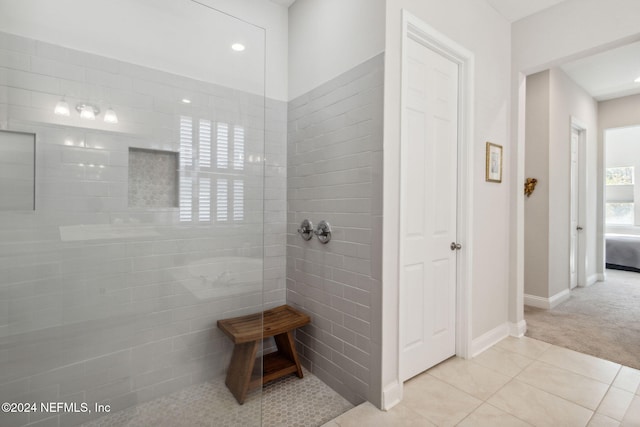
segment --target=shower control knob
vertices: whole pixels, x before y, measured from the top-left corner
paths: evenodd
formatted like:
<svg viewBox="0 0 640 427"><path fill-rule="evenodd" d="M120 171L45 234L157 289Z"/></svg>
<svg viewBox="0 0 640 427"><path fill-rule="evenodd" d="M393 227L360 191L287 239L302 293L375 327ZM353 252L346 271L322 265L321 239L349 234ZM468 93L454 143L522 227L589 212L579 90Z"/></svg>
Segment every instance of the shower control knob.
<svg viewBox="0 0 640 427"><path fill-rule="evenodd" d="M317 225L317 226L314 232L318 238L319 241L324 244L328 243L331 239L331 227L329 223L323 220Z"/></svg>
<svg viewBox="0 0 640 427"><path fill-rule="evenodd" d="M300 226L297 231L303 239L303 240L307 241L311 239L313 237L314 231L312 222L307 219L303 220Z"/></svg>

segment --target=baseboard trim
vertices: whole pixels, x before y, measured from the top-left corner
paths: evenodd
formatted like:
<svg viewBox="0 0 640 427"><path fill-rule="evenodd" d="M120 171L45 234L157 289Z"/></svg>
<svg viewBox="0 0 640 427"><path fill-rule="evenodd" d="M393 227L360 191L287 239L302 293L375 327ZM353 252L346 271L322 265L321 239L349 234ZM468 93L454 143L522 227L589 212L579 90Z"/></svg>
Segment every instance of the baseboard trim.
<svg viewBox="0 0 640 427"><path fill-rule="evenodd" d="M382 409L386 411L390 410L392 408L401 402L403 393L403 384L398 382L394 382L384 388L383 392L382 401Z"/></svg>
<svg viewBox="0 0 640 427"><path fill-rule="evenodd" d="M504 323L480 336L472 341L471 346L471 358L475 357L508 336L509 336L509 323Z"/></svg>
<svg viewBox="0 0 640 427"><path fill-rule="evenodd" d="M516 323L512 322L509 322L509 334L510 336L519 338L525 335L527 329L527 325L525 320L524 319Z"/></svg>
<svg viewBox="0 0 640 427"><path fill-rule="evenodd" d="M604 280L599 277L602 276L598 274L594 274L590 276L587 279L586 285L587 287L592 285L598 282Z"/></svg>
<svg viewBox="0 0 640 427"><path fill-rule="evenodd" d="M524 304L530 306L538 308L547 309L551 309L555 307L570 298L570 289L566 289L548 298L546 298L533 295L525 294L524 297Z"/></svg>

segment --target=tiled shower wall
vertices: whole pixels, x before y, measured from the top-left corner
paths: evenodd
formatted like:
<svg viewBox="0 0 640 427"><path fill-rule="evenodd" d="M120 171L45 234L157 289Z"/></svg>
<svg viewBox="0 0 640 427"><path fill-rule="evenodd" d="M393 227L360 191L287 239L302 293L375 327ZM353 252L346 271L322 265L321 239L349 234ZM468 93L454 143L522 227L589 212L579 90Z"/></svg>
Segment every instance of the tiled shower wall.
<svg viewBox="0 0 640 427"><path fill-rule="evenodd" d="M288 124L288 181L287 288L287 302L309 313L312 318L311 324L296 332L297 344L305 366L353 403L369 400L378 404L380 398L381 276L382 184L383 53L289 103ZM332 240L324 246L315 238L305 242L296 231L305 217L315 224L322 220L328 221L334 230Z"/></svg>
<svg viewBox="0 0 640 427"><path fill-rule="evenodd" d="M0 32L0 129L36 133L36 210L19 212L0 212L0 401L109 402L113 412L224 373L230 356L231 342L216 329L216 320L259 310L285 302L286 168L286 102L267 100L261 97L151 69ZM180 152L179 207L128 207L129 148ZM101 116L93 123L79 118L73 108L79 101L98 103L103 111L110 106L118 113L119 124L104 123ZM36 422L51 415L33 414L0 415L0 426L18 426ZM71 426L100 414L53 414L51 424ZM54 106L64 96L72 110L71 118L53 115ZM201 149L209 141L212 147L210 163L205 162ZM226 161L219 143L224 139L229 157ZM180 101L183 97L193 100L188 106ZM264 282L260 281L264 254ZM189 159L188 144L195 153Z"/></svg>

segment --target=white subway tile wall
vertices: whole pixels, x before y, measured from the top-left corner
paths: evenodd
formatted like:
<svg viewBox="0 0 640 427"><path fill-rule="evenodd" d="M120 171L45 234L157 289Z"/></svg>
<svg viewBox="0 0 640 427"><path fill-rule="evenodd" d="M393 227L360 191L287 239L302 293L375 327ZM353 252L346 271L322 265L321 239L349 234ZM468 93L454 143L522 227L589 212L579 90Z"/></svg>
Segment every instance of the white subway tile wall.
<svg viewBox="0 0 640 427"><path fill-rule="evenodd" d="M302 361L307 368L353 403L369 400L375 403L379 401L379 390L381 319L371 313L381 313L382 155L383 90L383 53L289 103L288 113L287 244L287 302L310 314L312 323L296 332L296 339ZM296 231L305 218L316 224L322 220L329 221L333 230L332 240L324 246L316 238L305 242Z"/></svg>
<svg viewBox="0 0 640 427"><path fill-rule="evenodd" d="M218 319L262 310L285 302L286 188L286 145L287 107L285 103L95 55L0 32L0 129L36 133L36 211L27 212L0 212L0 400L16 402L47 401L107 402L117 411L217 376L226 370L232 343L215 327ZM180 152L177 207L129 207L129 148ZM118 114L119 124L81 120L74 110L69 118L54 115L54 107L63 96L72 108L79 102L105 103L101 109L111 106ZM236 293L216 291L221 286L232 286L235 272L224 269L230 259L240 272L243 260L261 262L264 256L264 278ZM46 420L47 414L0 414L0 426L20 426ZM49 422L67 426L77 425L100 414L55 414ZM185 96L193 101L188 105L180 102ZM223 221L221 204L227 211Z"/></svg>

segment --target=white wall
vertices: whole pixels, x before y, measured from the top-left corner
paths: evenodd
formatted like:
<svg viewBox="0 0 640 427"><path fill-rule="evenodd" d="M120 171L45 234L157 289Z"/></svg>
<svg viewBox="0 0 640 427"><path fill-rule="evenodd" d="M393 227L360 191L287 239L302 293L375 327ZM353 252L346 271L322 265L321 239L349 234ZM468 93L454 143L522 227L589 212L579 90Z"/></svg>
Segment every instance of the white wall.
<svg viewBox="0 0 640 427"><path fill-rule="evenodd" d="M548 258L549 236L549 126L549 70L527 76L526 133L526 157L525 174L527 178L534 178L538 180L535 190L525 201L525 257L526 261L525 270L525 294L548 298L548 278L549 271Z"/></svg>
<svg viewBox="0 0 640 427"><path fill-rule="evenodd" d="M476 338L507 323L507 284L509 249L508 242L509 194L511 142L509 136L510 24L485 2L474 0L456 0L444 2L437 0L387 0L387 31L386 42L384 148L385 155L383 257L383 381L385 405L393 404L391 395L399 388L397 373L398 360L397 347L398 317L398 265L399 171L401 52L401 10L404 8L475 55L475 112L472 158L473 168L473 230L472 265L473 271L471 313L472 337ZM504 145L504 183L498 184L485 182L485 141Z"/></svg>
<svg viewBox="0 0 640 427"><path fill-rule="evenodd" d="M385 19L384 0L298 0L289 9L289 99L294 99L384 51L385 45L384 41Z"/></svg>
<svg viewBox="0 0 640 427"><path fill-rule="evenodd" d="M586 198L582 207L585 217L579 219L584 230L579 238L586 238L586 277L595 275L596 197L597 183L595 179L597 168L597 102L583 89L574 82L559 68L550 69L550 123L549 148L549 297L567 289L569 280L570 218L571 172L570 165L571 117L577 119L585 128L586 143L582 150L586 158L583 162L587 170L581 171L586 178L584 194Z"/></svg>
<svg viewBox="0 0 640 427"><path fill-rule="evenodd" d="M220 13L188 0L114 0L107 2L96 0L58 0L54 2L46 0L0 0L0 29L7 32L152 68L259 94L265 93L265 28L266 32L266 96L279 100L287 100L287 8L265 0L205 0L201 2L226 13ZM230 51L229 46L240 39L247 45L247 50L240 54ZM226 14L235 16L254 25L231 18Z"/></svg>
<svg viewBox="0 0 640 427"><path fill-rule="evenodd" d="M509 281L511 285L509 296L509 318L511 322L519 322L523 320L522 304L524 283L524 197L522 187L525 178L524 171L524 99L523 92L525 75L544 70L567 60L583 57L640 38L640 30L637 24L637 19L640 14L640 2L633 0L567 0L567 1L516 22L512 26L512 93L513 97L512 120L512 139L516 142L512 159L511 219L510 219L512 255ZM600 211L596 222L600 225L601 215ZM597 241L596 245L600 251L601 242ZM599 228L596 235L603 234ZM600 183L602 176L596 177Z"/></svg>

